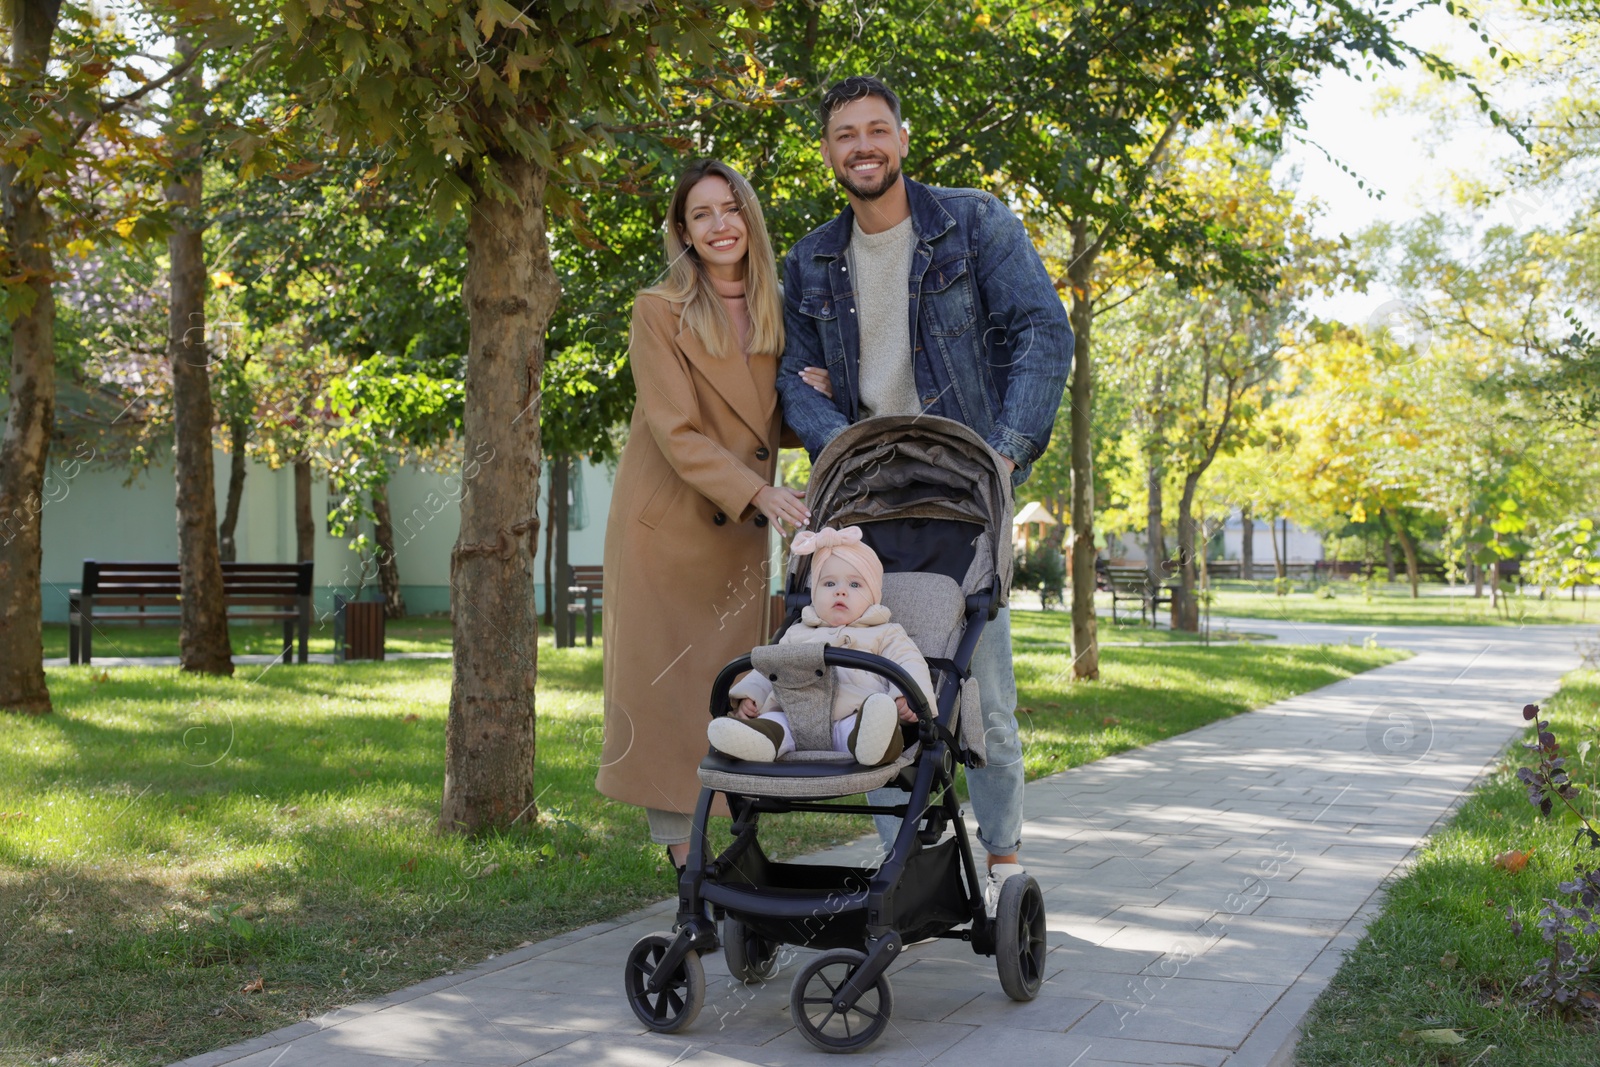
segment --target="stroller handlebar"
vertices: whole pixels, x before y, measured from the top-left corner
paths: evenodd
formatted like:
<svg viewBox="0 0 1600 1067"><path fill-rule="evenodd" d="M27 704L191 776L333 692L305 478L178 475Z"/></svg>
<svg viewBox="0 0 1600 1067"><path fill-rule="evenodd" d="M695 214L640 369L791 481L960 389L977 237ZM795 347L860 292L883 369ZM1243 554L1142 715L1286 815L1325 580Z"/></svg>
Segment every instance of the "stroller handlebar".
<svg viewBox="0 0 1600 1067"><path fill-rule="evenodd" d="M930 724L935 723L935 715L921 693L919 685L894 661L874 654L853 650L826 646L823 651L824 664L830 667L845 667L864 670L886 678L901 690L920 721ZM723 668L714 683L711 695L710 714L713 719L728 714L729 691L737 678L753 668L751 655L747 654L732 661Z"/></svg>

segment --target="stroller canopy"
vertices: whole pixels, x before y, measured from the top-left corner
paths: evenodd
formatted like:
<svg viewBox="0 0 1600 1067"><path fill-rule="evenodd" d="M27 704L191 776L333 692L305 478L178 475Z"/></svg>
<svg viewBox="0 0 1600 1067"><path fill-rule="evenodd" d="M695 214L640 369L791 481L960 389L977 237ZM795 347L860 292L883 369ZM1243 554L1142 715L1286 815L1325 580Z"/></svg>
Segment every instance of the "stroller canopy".
<svg viewBox="0 0 1600 1067"><path fill-rule="evenodd" d="M1013 508L1009 475L999 454L971 429L953 420L927 415L877 417L859 422L843 430L826 446L813 465L807 500L813 514L812 527L862 525L865 529L889 522L930 545L956 538L973 553L965 574L952 574L967 595L995 587L998 605L1007 602L1012 575L1011 521ZM804 588L811 556L791 556L789 567L792 588ZM887 570L918 568L898 566L878 542Z"/></svg>

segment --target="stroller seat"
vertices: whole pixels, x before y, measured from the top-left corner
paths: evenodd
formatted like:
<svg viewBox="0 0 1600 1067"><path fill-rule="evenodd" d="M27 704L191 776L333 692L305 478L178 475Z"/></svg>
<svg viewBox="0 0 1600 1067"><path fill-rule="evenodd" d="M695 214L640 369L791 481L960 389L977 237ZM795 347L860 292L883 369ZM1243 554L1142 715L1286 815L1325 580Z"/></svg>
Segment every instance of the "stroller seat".
<svg viewBox="0 0 1600 1067"><path fill-rule="evenodd" d="M771 763L753 763L711 752L699 765L698 775L703 787L730 793L798 799L816 799L851 795L886 786L917 759L921 745L911 742L895 762L874 768L856 763L848 754L829 751L794 751ZM958 584L947 575L925 572L885 573L882 599L893 617L907 632L938 675L937 661L949 658L960 639L966 602ZM970 680L963 686L957 714L961 721L978 721L976 684ZM981 746L981 731L977 731L976 743Z"/></svg>

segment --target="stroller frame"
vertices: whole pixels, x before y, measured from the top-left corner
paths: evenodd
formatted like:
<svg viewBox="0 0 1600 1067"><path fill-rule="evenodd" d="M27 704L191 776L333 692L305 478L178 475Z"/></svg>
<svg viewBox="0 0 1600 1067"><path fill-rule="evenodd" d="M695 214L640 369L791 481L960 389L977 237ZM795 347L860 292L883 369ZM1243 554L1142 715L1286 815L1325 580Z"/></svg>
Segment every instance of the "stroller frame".
<svg viewBox="0 0 1600 1067"><path fill-rule="evenodd" d="M933 708L898 664L878 656L829 646L822 653L827 667L852 667L879 674L898 686L916 714L917 757L887 783L908 790L905 802L889 805L750 795L705 786L697 803L687 863L679 879L675 935L653 934L640 940L629 955L625 985L630 1003L639 1019L656 1032L671 1033L690 1025L703 1004L706 984L699 956L722 949L734 976L748 982L773 976L782 944L828 949L799 972L790 993L791 1017L809 1042L828 1052L856 1051L877 1039L886 1027L893 1004L887 972L907 944L931 937L966 940L978 954L996 956L1002 987L1015 1000L1032 1000L1041 985L1045 941L1043 901L1037 883L1024 873L1007 880L994 918L986 912L982 886L955 787L955 763L964 756L952 730L961 684L970 675L957 664L969 663L995 599L994 590L965 597L966 626L953 660L929 659L941 676ZM779 863L766 858L757 837L760 814L801 811L895 815L902 819L896 839L878 868ZM714 797L722 792L733 817L733 842L714 857L708 831ZM838 762L762 764L761 775L779 779L826 777L839 774ZM729 688L753 664L748 654L726 665L711 688L711 716L727 713ZM787 599L792 614L809 598L792 592Z"/></svg>

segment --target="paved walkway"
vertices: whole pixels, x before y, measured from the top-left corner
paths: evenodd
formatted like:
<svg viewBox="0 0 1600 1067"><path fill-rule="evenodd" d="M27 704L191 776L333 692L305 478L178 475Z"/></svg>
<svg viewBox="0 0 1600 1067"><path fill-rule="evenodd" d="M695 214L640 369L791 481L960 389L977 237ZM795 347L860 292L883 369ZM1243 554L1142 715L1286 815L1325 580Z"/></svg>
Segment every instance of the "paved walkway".
<svg viewBox="0 0 1600 1067"><path fill-rule="evenodd" d="M1381 643L1416 650L1413 658L1290 700L1028 785L1024 859L1044 891L1049 913L1048 981L1032 1004L1012 1004L1001 992L992 961L953 941L913 947L891 970L895 1009L890 1030L854 1062L889 1065L1191 1065L1240 1067L1289 1064L1297 1024L1375 912L1380 887L1520 729L1520 706L1549 695L1595 628L1430 628L1314 626L1235 619L1236 628L1275 633L1285 642L1359 642L1375 631ZM636 1022L620 993L624 955L639 935L669 928L674 907L666 903L506 954L464 974L445 977L186 1062L184 1067L402 1067L425 1064L645 1067L837 1063L812 1049L788 1021L788 989L797 961L766 986L748 987L730 980L719 955L705 961L711 989L698 1022L679 1035L652 1035ZM835 862L868 846L859 842L821 858Z"/></svg>

